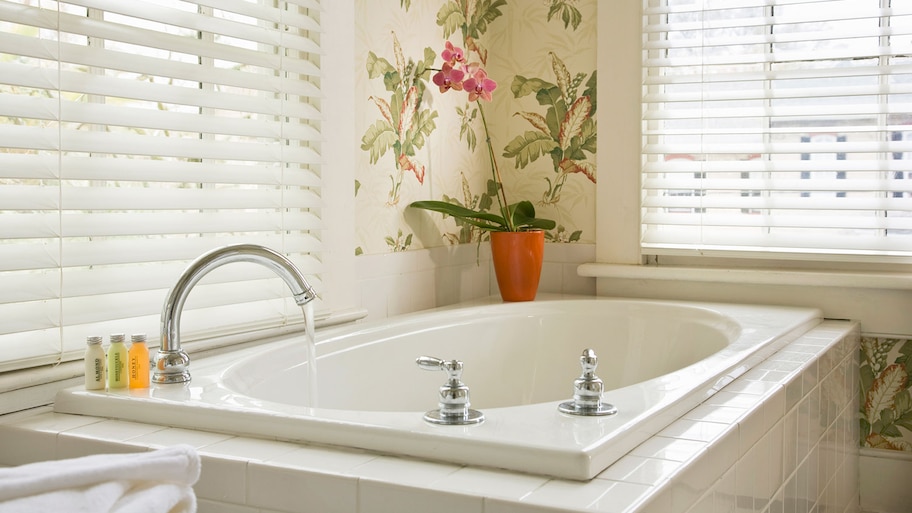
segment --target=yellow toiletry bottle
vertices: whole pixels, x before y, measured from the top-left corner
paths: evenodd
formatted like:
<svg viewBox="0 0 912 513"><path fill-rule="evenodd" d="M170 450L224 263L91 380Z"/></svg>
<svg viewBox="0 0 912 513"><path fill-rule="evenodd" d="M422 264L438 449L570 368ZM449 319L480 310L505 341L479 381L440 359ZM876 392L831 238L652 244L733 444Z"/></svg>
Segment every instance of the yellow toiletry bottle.
<svg viewBox="0 0 912 513"><path fill-rule="evenodd" d="M140 388L148 388L150 379L150 369L149 352L146 343L146 334L135 334L131 336L131 346L128 353L129 365L129 387L137 389Z"/></svg>
<svg viewBox="0 0 912 513"><path fill-rule="evenodd" d="M113 334L110 338L111 344L108 350L107 357L108 383L108 389L124 388L128 386L128 376L127 361L128 355L126 346L124 342L125 334Z"/></svg>

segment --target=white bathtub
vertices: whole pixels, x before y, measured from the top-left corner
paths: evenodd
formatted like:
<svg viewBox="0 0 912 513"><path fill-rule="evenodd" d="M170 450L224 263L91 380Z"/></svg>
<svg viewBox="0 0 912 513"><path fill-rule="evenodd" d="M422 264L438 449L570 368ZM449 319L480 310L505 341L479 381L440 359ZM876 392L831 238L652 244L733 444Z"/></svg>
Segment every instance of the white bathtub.
<svg viewBox="0 0 912 513"><path fill-rule="evenodd" d="M304 337L297 336L191 362L192 382L188 385L159 385L143 391L90 392L75 387L58 393L54 410L243 435L343 446L471 465L495 467L572 479L589 479L758 362L821 321L820 312L815 309L570 297L523 303L502 303L490 300L328 330L317 334L318 407L307 406ZM445 382L444 373L419 370L414 359L423 355L464 361L463 381L470 387L472 407L484 411L485 422L468 426L438 426L423 421L424 412L437 407L437 388ZM577 417L558 412L557 405L573 396L573 380L580 375L579 356L585 348L594 348L599 357L598 376L606 383L603 399L619 408L616 415L604 417Z"/></svg>

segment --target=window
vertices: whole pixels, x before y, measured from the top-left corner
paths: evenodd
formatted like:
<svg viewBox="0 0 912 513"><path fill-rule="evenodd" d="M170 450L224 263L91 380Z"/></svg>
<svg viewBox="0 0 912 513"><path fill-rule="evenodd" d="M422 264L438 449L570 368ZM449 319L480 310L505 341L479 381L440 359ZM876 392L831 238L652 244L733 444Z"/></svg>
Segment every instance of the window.
<svg viewBox="0 0 912 513"><path fill-rule="evenodd" d="M647 254L688 254L699 251L745 255L808 254L823 258L890 260L912 257L912 181L906 179L912 170L910 139L904 135L912 130L912 2L901 0L751 0L732 2L721 0L644 0L644 102L642 192L642 251Z"/></svg>
<svg viewBox="0 0 912 513"><path fill-rule="evenodd" d="M188 262L209 249L235 242L260 243L288 255L321 291L321 135L320 6L318 0L220 1L144 0L0 0L0 320L0 371L81 357L87 335L147 331L154 340L164 296ZM272 327L303 320L284 284L267 270L245 264L232 264L233 271L216 270L195 288L188 301L183 324L184 338Z"/></svg>

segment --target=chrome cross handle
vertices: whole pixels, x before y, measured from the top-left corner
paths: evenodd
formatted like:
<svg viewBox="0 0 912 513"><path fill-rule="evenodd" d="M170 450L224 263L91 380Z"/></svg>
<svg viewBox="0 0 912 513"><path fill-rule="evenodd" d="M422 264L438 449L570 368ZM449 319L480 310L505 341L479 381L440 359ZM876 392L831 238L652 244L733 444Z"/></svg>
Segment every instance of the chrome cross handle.
<svg viewBox="0 0 912 513"><path fill-rule="evenodd" d="M457 360L445 360L428 356L421 356L416 359L416 363L420 369L433 371L444 370L448 375L446 383L439 388L439 396L438 409L427 412L423 417L427 422L444 425L455 425L476 424L484 421L484 415L479 411L470 409L469 388L460 380L464 366L462 362Z"/></svg>

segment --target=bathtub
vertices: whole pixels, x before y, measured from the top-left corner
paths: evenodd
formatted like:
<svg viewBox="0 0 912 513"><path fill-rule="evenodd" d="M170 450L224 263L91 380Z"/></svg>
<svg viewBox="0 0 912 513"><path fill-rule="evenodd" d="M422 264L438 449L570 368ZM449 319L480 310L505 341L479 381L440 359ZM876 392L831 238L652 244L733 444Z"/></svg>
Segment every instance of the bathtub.
<svg viewBox="0 0 912 513"><path fill-rule="evenodd" d="M344 447L477 466L493 467L576 480L588 480L753 366L821 321L821 313L814 309L666 301L544 296L531 303L503 303L492 299L318 331L316 349L317 405L309 404L305 337L301 335L272 340L224 354L191 361L192 383L181 385L157 385L148 390L88 391L76 387L59 392L53 408L57 411L274 439ZM446 380L445 373L420 370L414 362L419 355L463 361L462 380L470 389L472 407L485 413L481 424L462 426L438 426L422 420L425 412L436 408L438 389ZM585 348L594 349L600 359L596 373L604 382L603 400L618 408L616 415L596 417L571 416L558 411L558 405L573 396L573 382L580 374L580 355Z"/></svg>

